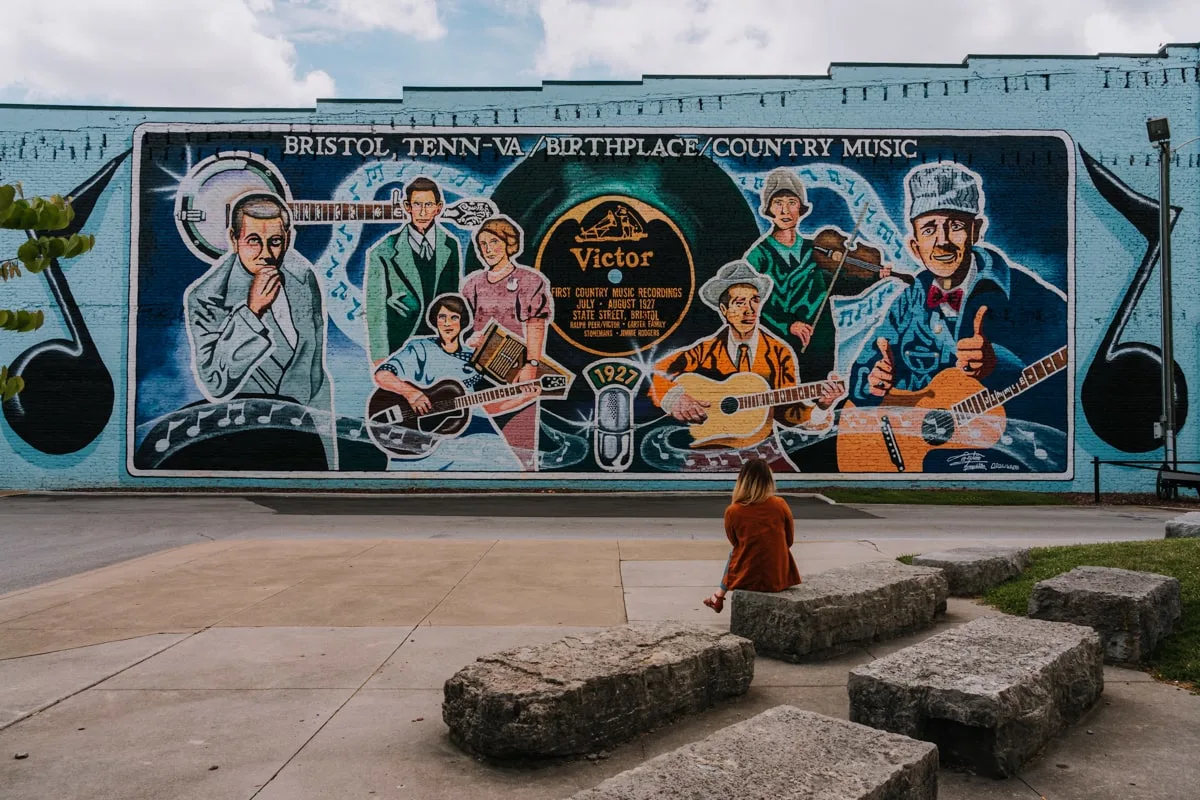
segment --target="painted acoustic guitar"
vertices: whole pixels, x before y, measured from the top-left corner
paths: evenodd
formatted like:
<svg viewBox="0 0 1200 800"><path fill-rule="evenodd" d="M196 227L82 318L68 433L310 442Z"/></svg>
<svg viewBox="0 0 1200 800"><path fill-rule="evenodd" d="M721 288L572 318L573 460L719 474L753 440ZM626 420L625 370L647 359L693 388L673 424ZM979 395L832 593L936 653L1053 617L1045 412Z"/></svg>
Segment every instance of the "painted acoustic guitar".
<svg viewBox="0 0 1200 800"><path fill-rule="evenodd" d="M731 447L752 447L772 434L772 409L777 406L791 405L818 399L828 381L813 382L771 391L767 380L756 373L739 373L719 381L691 373L683 373L674 382L694 399L709 403L706 421L690 426L693 448L718 446ZM802 424L808 421L813 410L809 408L789 416L787 422ZM837 381L839 392L845 391L844 383Z"/></svg>
<svg viewBox="0 0 1200 800"><path fill-rule="evenodd" d="M374 442L381 448L401 457L425 456L432 452L432 447L419 450L409 448L392 438L380 434L388 428L380 426L397 426L442 440L458 436L469 422L471 408L520 395L531 387L538 386L544 392L560 390L566 386L567 378L556 375L544 375L536 380L502 386L468 394L461 383L450 379L440 381L424 391L431 403L431 408L422 414L416 413L407 399L400 395L383 389L376 389L368 401L367 419L372 424L367 427Z"/></svg>
<svg viewBox="0 0 1200 800"><path fill-rule="evenodd" d="M942 371L921 391L892 390L878 407L856 407L847 402L841 412L837 436L838 467L841 472L879 473L921 471L926 454L936 449L984 449L997 445L1006 426L1005 403L1066 368L1068 364L1068 353L1065 347L1025 368L1016 382L1005 389L993 391L955 367Z"/></svg>

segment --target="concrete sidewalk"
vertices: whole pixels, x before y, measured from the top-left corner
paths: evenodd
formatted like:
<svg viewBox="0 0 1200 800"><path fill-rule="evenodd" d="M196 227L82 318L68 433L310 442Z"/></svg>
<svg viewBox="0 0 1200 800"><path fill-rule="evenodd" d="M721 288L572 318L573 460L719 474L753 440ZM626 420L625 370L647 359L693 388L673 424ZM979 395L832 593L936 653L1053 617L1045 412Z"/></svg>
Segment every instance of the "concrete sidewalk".
<svg viewBox="0 0 1200 800"><path fill-rule="evenodd" d="M990 610L954 599L946 620L929 633L854 651L833 661L795 666L760 657L748 696L615 749L608 758L526 771L485 767L451 746L440 718L441 685L456 670L483 653L633 620L684 619L727 627L728 613L718 617L700 604L720 573L728 548L708 521L602 520L609 533L558 539L524 537L426 538L385 536L370 518L354 517L354 538L317 538L325 519L289 517L306 534L299 538L265 538L278 519L264 511L231 537L180 547L0 597L0 796L7 798L192 798L214 800L345 798L562 798L654 756L782 702L844 719L848 714L847 670ZM1101 703L1016 779L1000 782L941 773L941 798L1193 799L1200 784L1200 698L1130 670L1109 669ZM794 551L803 573L937 547L981 542L1056 542L1162 536L1160 514L1123 509L1120 516L1073 516L1056 509L1004 509L1007 520L977 510L872 506L876 518L836 520L838 538L802 540ZM666 524L690 527L695 538L670 538ZM974 518L974 538L945 531ZM455 518L438 518L442 537L452 534ZM869 523L873 535L859 539L858 525Z"/></svg>
<svg viewBox="0 0 1200 800"><path fill-rule="evenodd" d="M729 497L725 492L668 496L635 495L567 497L558 495L322 496L308 498L272 496L40 495L0 498L0 595L169 548L205 541L256 538L423 539L604 538L724 540L722 514ZM844 506L787 493L797 520L797 537L812 540L912 540L905 553L932 539L1007 539L1035 543L1161 538L1164 521L1178 515L1177 511L1131 507L976 507L888 505ZM601 504L609 509L605 516L588 516ZM528 516L511 516L523 508Z"/></svg>

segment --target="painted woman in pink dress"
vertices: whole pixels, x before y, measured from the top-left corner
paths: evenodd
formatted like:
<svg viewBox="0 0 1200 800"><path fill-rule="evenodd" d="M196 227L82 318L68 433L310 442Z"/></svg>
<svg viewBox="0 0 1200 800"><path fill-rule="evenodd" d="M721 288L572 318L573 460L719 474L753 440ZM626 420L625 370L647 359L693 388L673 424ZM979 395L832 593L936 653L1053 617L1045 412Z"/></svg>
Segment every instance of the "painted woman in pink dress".
<svg viewBox="0 0 1200 800"><path fill-rule="evenodd" d="M550 284L542 273L518 264L513 259L522 251L522 232L512 220L505 216L495 216L482 223L474 239L477 252L487 269L473 273L464 280L461 292L471 306L474 316L473 333L467 345L475 349L481 344L484 332L492 320L526 342L528 361L518 374L517 381L536 380L540 361L544 356L548 325L554 311ZM527 470L534 471L538 469L538 403L534 401L505 420L497 420L505 438Z"/></svg>

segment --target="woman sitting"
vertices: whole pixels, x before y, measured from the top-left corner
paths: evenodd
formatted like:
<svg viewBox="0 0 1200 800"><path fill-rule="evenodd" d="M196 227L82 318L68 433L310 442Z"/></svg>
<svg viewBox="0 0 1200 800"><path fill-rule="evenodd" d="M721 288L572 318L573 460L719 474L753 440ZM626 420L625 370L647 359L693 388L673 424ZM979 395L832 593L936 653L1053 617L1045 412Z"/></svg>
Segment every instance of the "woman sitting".
<svg viewBox="0 0 1200 800"><path fill-rule="evenodd" d="M794 520L787 502L776 495L775 480L766 460L752 459L743 464L733 491L732 502L725 511L724 520L726 535L733 547L719 589L703 602L717 613L722 611L727 592L734 589L764 592L778 592L801 582L799 571L790 551L794 538Z"/></svg>

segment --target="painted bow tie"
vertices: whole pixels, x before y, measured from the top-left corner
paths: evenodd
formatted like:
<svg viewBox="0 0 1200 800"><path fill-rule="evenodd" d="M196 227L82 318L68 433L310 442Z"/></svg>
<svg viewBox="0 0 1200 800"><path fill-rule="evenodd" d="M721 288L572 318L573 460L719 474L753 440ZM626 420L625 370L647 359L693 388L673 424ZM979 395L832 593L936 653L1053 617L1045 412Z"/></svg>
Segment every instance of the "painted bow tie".
<svg viewBox="0 0 1200 800"><path fill-rule="evenodd" d="M931 309L937 308L944 304L948 305L956 312L960 311L964 296L964 292L961 288L945 291L936 285L931 285L927 298L927 307Z"/></svg>

